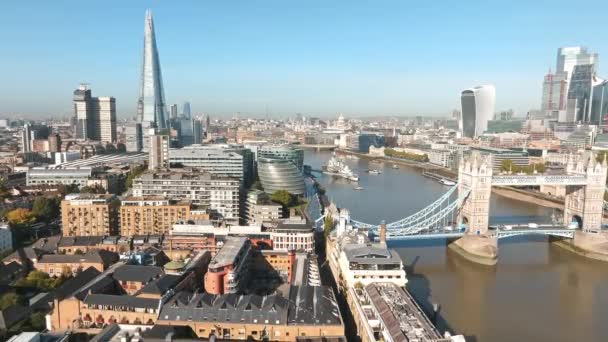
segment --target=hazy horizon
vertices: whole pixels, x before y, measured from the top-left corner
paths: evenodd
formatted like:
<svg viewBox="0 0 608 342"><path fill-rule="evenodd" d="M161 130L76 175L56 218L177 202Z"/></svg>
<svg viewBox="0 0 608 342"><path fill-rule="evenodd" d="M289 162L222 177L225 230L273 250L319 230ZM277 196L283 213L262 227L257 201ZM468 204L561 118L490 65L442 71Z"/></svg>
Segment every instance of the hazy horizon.
<svg viewBox="0 0 608 342"><path fill-rule="evenodd" d="M228 118L239 112L241 116L283 118L299 113L309 116L334 117L340 112L349 117L394 116L450 116L451 110L459 108L460 91L473 86L490 83L496 86L496 112L512 108L519 117L540 106L543 76L554 67L558 47L580 45L600 54L599 77L603 76L601 59L608 51L608 44L594 24L603 20L602 14L608 5L598 1L577 9L577 15L573 18L568 7L557 1L550 6L520 1L494 4L479 1L446 5L391 1L375 3L311 1L304 4L275 1L219 3L113 1L76 3L69 1L0 3L0 33L5 47L0 68L4 81L0 83L0 117L50 118L73 115L72 92L82 82L89 83L94 95L116 97L118 119L134 117L139 86L145 9L152 8L167 104L191 101L193 114L207 113L220 118Z"/></svg>

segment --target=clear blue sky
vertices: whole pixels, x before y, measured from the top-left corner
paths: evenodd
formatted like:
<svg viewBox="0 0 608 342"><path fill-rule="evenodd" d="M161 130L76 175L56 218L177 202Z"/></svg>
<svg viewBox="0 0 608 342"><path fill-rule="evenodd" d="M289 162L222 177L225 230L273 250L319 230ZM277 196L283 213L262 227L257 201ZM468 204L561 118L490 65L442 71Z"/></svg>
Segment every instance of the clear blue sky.
<svg viewBox="0 0 608 342"><path fill-rule="evenodd" d="M587 1L583 4L559 1L448 1L406 1L140 1L130 0L94 1L20 1L0 2L0 117L15 113L33 117L70 114L72 110L71 93L80 82L89 82L95 95L116 97L119 117L130 117L134 113L138 91L145 8L153 9L167 101L171 103L191 100L193 111L223 117L239 111L244 115L264 115L266 104L272 116L292 115L297 112L324 116L343 111L348 116L377 115L445 115L459 106L459 91L478 84L493 83L497 89L497 109L514 108L519 115L539 106L543 76L550 67L554 67L556 50L560 46L583 45L600 54L600 75L608 76L608 67L602 68L604 58L608 59L607 1Z"/></svg>

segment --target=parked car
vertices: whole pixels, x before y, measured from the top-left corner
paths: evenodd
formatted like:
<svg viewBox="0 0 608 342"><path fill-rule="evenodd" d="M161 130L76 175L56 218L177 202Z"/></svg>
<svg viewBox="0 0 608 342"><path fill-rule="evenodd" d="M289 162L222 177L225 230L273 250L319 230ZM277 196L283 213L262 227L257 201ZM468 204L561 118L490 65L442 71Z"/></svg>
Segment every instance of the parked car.
<svg viewBox="0 0 608 342"><path fill-rule="evenodd" d="M569 229L576 229L580 228L579 225L579 223L575 221L574 221L570 223L569 223L567 227Z"/></svg>

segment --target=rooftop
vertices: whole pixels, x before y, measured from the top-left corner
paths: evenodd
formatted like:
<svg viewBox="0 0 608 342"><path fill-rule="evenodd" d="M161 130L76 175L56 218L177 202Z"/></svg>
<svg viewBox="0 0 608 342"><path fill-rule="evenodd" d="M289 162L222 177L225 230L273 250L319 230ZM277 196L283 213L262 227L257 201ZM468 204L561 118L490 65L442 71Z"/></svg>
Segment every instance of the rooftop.
<svg viewBox="0 0 608 342"><path fill-rule="evenodd" d="M114 270L113 278L120 281L133 281L138 282L147 283L154 279L159 277L164 274L163 268L154 266L132 265L124 265Z"/></svg>
<svg viewBox="0 0 608 342"><path fill-rule="evenodd" d="M71 255L67 254L46 254L41 257L37 262L43 264L50 263L84 263L82 262L91 263L101 263L105 265L109 265L116 261L118 257L116 253L104 250L93 250L95 251L90 251L84 254L75 254Z"/></svg>
<svg viewBox="0 0 608 342"><path fill-rule="evenodd" d="M101 305L116 306L134 308L141 308L154 309L158 308L160 300L151 298L143 298L125 295L99 294L92 293L86 296L83 302L89 305Z"/></svg>
<svg viewBox="0 0 608 342"><path fill-rule="evenodd" d="M230 265L233 263L238 254L241 250L250 240L246 237L233 236L225 240L224 244L214 257L209 266L216 267L220 267Z"/></svg>
<svg viewBox="0 0 608 342"><path fill-rule="evenodd" d="M372 283L365 287L371 303L375 308L378 313L383 324L391 335L392 341L398 342L417 341L450 341L449 338L444 339L439 333L410 295L401 288L394 284L390 283Z"/></svg>
<svg viewBox="0 0 608 342"><path fill-rule="evenodd" d="M161 171L147 172L141 175L138 179L149 181L154 180L198 180L202 181L221 180L230 181L228 180L233 180L239 184L240 184L240 180L236 177L226 176L208 173L199 171L195 169L174 170L169 171Z"/></svg>
<svg viewBox="0 0 608 342"><path fill-rule="evenodd" d="M201 293L180 292L168 301L161 309L159 320L180 321L194 321L233 322L238 322L244 324L252 323L274 325L341 325L342 321L336 300L331 288L323 286L290 286L288 295L284 296L277 293L268 296L228 294L216 295Z"/></svg>
<svg viewBox="0 0 608 342"><path fill-rule="evenodd" d="M402 262L401 258L395 250L389 249L379 244L348 244L343 247L343 251L346 255L349 262L355 262L361 264L401 264Z"/></svg>

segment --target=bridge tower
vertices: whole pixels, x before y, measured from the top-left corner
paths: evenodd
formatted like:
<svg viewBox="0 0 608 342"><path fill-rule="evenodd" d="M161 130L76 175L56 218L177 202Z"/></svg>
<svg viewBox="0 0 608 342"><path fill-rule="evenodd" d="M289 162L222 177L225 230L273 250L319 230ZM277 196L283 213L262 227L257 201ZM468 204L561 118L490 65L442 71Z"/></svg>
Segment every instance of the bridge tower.
<svg viewBox="0 0 608 342"><path fill-rule="evenodd" d="M458 194L461 199L470 189L470 192L461 209L458 216L458 223L468 225L467 234L486 235L488 230L489 220L490 201L492 182L492 176L493 172L491 160L486 156L482 156L479 152L475 151L469 156L461 158L459 166L458 179Z"/></svg>
<svg viewBox="0 0 608 342"><path fill-rule="evenodd" d="M564 225L577 220L581 229L585 232L593 231L598 232L601 228L603 213L603 198L606 186L607 168L606 160L597 163L595 154L591 153L587 153L574 161L574 158L570 157L566 168L567 174L573 174L584 175L586 178L586 185L582 186L566 185L566 193L564 209Z"/></svg>

